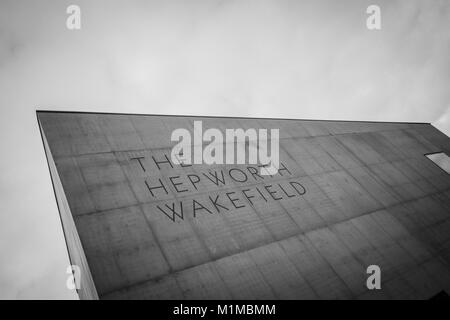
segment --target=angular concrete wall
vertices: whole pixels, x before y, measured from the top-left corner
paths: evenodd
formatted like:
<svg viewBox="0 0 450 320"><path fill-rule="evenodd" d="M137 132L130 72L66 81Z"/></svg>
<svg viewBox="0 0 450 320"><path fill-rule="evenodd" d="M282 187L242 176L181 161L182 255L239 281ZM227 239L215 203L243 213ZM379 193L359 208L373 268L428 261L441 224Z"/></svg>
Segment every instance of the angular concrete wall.
<svg viewBox="0 0 450 320"><path fill-rule="evenodd" d="M427 299L442 290L450 291L450 176L425 157L426 153L444 151L450 154L450 139L428 124L217 118L78 113L38 112L38 117L48 142L99 297L105 299L130 298L157 299L267 299L402 298ZM262 178L246 165L197 165L183 167L167 162L172 146L170 135L175 128L186 128L193 132L193 120L202 120L204 131L208 128L280 128L280 160L283 166L277 175ZM382 270L382 290L369 291L366 287L366 268L374 263ZM184 205L181 219L180 204Z"/></svg>

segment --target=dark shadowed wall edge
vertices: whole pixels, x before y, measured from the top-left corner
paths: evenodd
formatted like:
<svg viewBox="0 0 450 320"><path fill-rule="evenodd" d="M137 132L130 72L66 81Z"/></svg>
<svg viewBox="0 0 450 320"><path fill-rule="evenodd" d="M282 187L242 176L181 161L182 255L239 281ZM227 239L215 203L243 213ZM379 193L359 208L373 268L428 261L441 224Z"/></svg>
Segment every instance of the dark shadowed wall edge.
<svg viewBox="0 0 450 320"><path fill-rule="evenodd" d="M41 124L38 117L39 130L41 134L52 182L54 192L62 225L70 262L72 266L78 266L80 271L80 275L79 289L77 289L77 294L81 300L95 300L99 299L95 285L82 246L78 233L75 226L69 205L52 156L45 134L42 129Z"/></svg>

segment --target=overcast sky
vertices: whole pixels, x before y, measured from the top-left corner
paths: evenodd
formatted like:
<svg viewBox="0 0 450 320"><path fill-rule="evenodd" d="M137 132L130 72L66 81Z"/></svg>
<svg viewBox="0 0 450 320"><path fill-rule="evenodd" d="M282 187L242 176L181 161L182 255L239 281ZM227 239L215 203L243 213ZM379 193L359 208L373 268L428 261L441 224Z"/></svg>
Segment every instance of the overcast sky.
<svg viewBox="0 0 450 320"><path fill-rule="evenodd" d="M35 113L36 109L146 113L248 116L330 119L430 122L449 135L450 131L450 4L449 0L357 1L246 0L212 1L46 1L0 0L0 7L0 192L0 298L75 298L74 293L65 288L68 260ZM366 28L366 7L374 3L381 7L382 30L370 31ZM71 31L66 28L66 9L71 3L81 6L81 30Z"/></svg>

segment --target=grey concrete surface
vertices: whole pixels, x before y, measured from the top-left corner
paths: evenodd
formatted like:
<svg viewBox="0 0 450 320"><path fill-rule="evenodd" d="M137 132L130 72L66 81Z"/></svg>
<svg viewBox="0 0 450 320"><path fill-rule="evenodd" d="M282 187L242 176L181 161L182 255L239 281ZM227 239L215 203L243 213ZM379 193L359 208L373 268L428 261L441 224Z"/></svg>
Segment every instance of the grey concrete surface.
<svg viewBox="0 0 450 320"><path fill-rule="evenodd" d="M51 169L64 230L72 263L82 266L84 290L79 290L80 298L123 299L428 299L443 289L450 292L450 176L427 158L425 154L442 151L450 154L450 139L429 124L190 117L81 113L37 112ZM280 160L287 169L264 179L251 175L246 165L196 165L185 167L156 162L165 160L174 144L169 140L173 129L186 128L193 132L193 120L202 120L204 131L208 128L280 128ZM379 265L382 272L382 290L368 290L366 268L373 264ZM249 176L242 182L232 180L229 169L242 169ZM300 183L306 192L298 193L289 182ZM220 175L223 169L225 184L215 180L214 173ZM195 176L200 177L200 182L191 183ZM88 283L91 274L95 287ZM183 219L179 212L183 202ZM180 216L172 214L171 208L176 210Z"/></svg>

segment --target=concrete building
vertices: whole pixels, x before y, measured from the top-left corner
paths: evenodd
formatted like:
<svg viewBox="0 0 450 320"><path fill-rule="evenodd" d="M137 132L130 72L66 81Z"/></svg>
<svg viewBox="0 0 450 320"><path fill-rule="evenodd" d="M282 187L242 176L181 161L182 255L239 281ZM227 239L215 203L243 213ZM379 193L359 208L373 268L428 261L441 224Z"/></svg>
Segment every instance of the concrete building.
<svg viewBox="0 0 450 320"><path fill-rule="evenodd" d="M450 153L450 139L428 123L392 123L143 115L38 111L37 116L53 183L71 263L81 268L81 287L78 292L81 299L405 299L428 299L443 291L450 293L450 176L425 155L440 152ZM170 160L172 130L184 127L192 132L194 120L202 120L204 128L217 128L223 131L227 128L280 128L280 169L276 175L262 177L247 165L174 165ZM378 265L381 271L381 290L368 290L366 283L369 265Z"/></svg>

